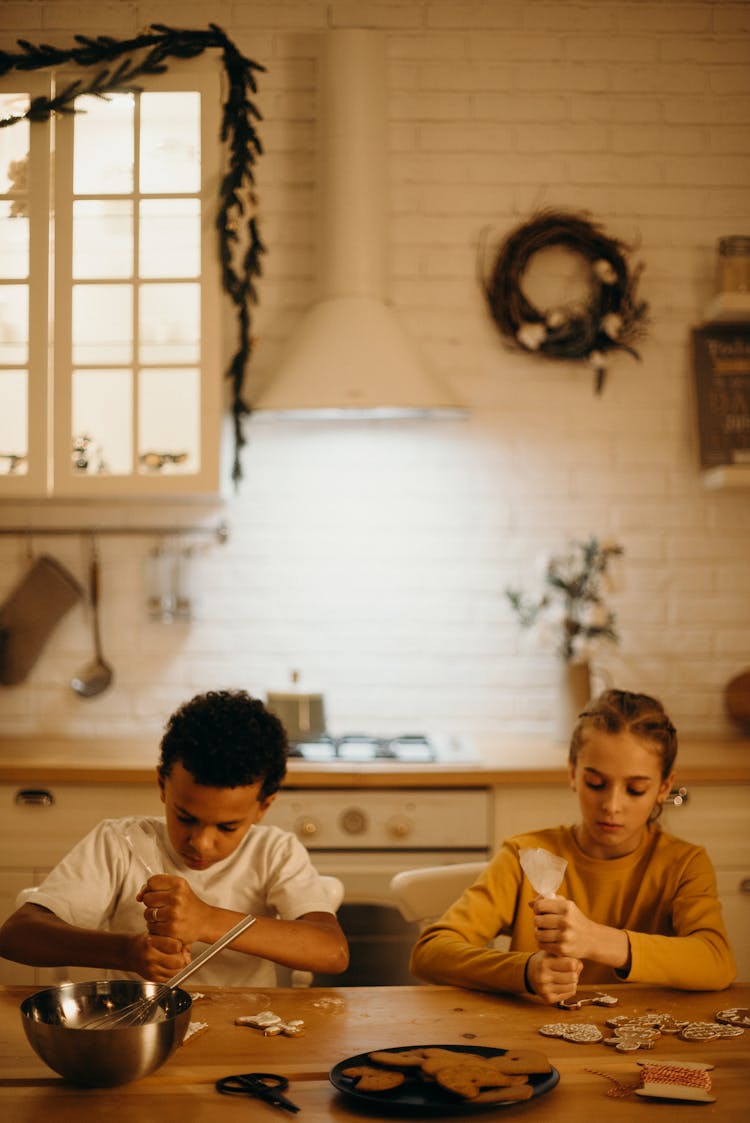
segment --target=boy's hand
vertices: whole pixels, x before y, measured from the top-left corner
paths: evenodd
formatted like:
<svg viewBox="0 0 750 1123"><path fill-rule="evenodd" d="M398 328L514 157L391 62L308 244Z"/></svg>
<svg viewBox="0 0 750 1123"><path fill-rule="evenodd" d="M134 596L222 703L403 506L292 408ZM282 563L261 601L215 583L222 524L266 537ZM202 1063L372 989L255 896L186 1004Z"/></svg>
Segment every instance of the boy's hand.
<svg viewBox="0 0 750 1123"><path fill-rule="evenodd" d="M191 956L188 948L175 939L142 933L132 938L129 950L130 954L127 969L136 972L148 981L159 983L166 982L191 961Z"/></svg>
<svg viewBox="0 0 750 1123"><path fill-rule="evenodd" d="M193 891L187 881L182 878L163 874L152 875L136 897L144 906L144 917L149 933L158 936L170 937L188 946L197 941L203 940L211 910Z"/></svg>
<svg viewBox="0 0 750 1123"><path fill-rule="evenodd" d="M569 957L553 955L541 951L533 954L528 961L526 972L527 981L533 992L546 1002L553 1005L562 1000L575 995L579 978L583 967L581 960Z"/></svg>

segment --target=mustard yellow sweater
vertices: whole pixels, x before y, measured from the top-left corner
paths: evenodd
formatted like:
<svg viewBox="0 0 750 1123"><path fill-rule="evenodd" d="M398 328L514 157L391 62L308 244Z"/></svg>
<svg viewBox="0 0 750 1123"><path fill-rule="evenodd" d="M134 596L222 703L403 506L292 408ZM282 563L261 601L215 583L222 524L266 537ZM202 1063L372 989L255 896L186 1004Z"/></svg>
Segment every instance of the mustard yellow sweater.
<svg viewBox="0 0 750 1123"><path fill-rule="evenodd" d="M631 964L628 973L586 960L580 983L602 985L625 981L691 990L717 990L727 987L735 977L736 967L722 918L713 867L704 849L662 832L657 826L650 826L639 849L624 857L602 861L583 854L575 840L572 827L557 827L508 838L475 883L439 919L422 932L411 954L411 971L415 976L431 982L488 991L525 992L524 971L530 955L539 950L534 935L533 912L528 903L537 895L519 865L519 849L541 847L567 860L568 864L558 894L572 900L590 920L626 931L631 945ZM508 951L501 951L486 945L500 934L512 937Z"/></svg>

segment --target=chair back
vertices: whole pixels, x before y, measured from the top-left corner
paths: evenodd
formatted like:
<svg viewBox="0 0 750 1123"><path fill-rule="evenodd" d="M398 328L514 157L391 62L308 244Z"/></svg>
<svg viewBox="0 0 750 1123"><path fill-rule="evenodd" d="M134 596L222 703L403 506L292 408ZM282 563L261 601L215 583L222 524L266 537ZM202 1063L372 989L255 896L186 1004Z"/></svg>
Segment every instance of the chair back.
<svg viewBox="0 0 750 1123"><path fill-rule="evenodd" d="M390 881L390 891L401 914L408 921L417 923L422 928L441 915L452 904L486 867L485 860L403 870L395 875Z"/></svg>
<svg viewBox="0 0 750 1123"><path fill-rule="evenodd" d="M276 966L277 986L290 986L298 988L303 988L311 986L313 981L313 973L308 971L288 968L278 964ZM345 889L341 880L335 876L327 875L319 875L327 896L331 912L336 913L343 900Z"/></svg>

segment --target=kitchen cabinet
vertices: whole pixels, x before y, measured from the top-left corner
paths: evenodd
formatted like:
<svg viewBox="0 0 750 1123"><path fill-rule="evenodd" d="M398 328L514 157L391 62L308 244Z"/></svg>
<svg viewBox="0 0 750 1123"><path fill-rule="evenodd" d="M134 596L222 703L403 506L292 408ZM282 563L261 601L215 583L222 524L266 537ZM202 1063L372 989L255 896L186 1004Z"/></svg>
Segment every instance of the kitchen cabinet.
<svg viewBox="0 0 750 1123"><path fill-rule="evenodd" d="M75 113L57 115L54 122L19 120L0 137L0 220L6 251L0 265L0 499L53 498L102 499L214 494L219 490L223 380L220 371L221 279L214 218L220 155L220 77L217 60L194 61L189 68L144 79L142 86L100 98L84 94L75 100ZM14 73L0 81L0 115L22 118L32 99L50 96L50 75ZM56 74L63 85L75 75Z"/></svg>
<svg viewBox="0 0 750 1123"><path fill-rule="evenodd" d="M727 928L737 962L739 980L750 980L750 783L713 783L706 781L692 781L685 785L687 795L680 804L669 804L664 807L661 820L665 831L705 847L715 867L719 895ZM575 821L578 815L577 797L563 783L496 786L494 803L495 847L499 847L506 837L523 831Z"/></svg>
<svg viewBox="0 0 750 1123"><path fill-rule="evenodd" d="M750 785L734 784L691 783L686 786L687 796L680 805L666 806L662 817L664 828L677 836L705 846L716 870L718 889L727 928L738 965L739 980L750 980Z"/></svg>
<svg viewBox="0 0 750 1123"><path fill-rule="evenodd" d="M38 883L46 871L87 831L103 818L137 814L162 814L163 808L153 773L154 748L150 743L127 754L121 749L103 748L104 758L109 750L113 758L86 766L103 779L59 779L75 770L69 759L76 757L73 748L67 749L68 764L59 763L51 753L42 768L37 764L27 770L10 759L14 753L8 748L7 778L0 782L0 923L14 909L17 892ZM732 763L730 770L738 779L714 782L704 778L686 780L687 798L680 806L665 806L662 822L669 831L706 847L716 869L720 898L742 981L750 980L750 784L745 770ZM576 821L578 800L561 777L522 775L487 773L485 778L492 791L489 817L494 850L506 837L521 831ZM298 767L290 770L289 799L295 789L330 787L335 771ZM16 982L46 983L52 981L50 971L25 967L0 959L0 984ZM40 771L56 773L50 785L39 779ZM358 777L345 773L346 788L356 787ZM475 770L463 778L476 786L478 774ZM366 791L375 778L366 773L362 785ZM430 769L427 775L433 787L439 772ZM453 778L449 787L459 789L462 781ZM92 974L84 970L74 975L84 979ZM724 760L714 745L714 761ZM410 771L410 786L416 786L415 774ZM142 760L134 779L133 769Z"/></svg>
<svg viewBox="0 0 750 1123"><path fill-rule="evenodd" d="M103 783L38 785L0 784L0 924L14 911L18 893L39 883L44 876L84 834L104 818L114 818L132 814L161 814L164 810L155 780L150 784L111 784ZM0 984L25 983L50 984L58 980L53 969L28 967L0 958ZM69 977L76 979L91 978L91 969L78 969L70 972Z"/></svg>

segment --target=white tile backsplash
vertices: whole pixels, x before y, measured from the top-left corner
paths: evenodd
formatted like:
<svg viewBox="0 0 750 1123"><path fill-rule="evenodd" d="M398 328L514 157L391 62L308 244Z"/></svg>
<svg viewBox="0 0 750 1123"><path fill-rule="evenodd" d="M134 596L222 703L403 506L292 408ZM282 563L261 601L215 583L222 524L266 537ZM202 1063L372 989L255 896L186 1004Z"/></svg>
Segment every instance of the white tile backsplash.
<svg viewBox="0 0 750 1123"><path fill-rule="evenodd" d="M623 642L601 656L599 680L660 695L683 733L727 734L722 686L750 662L750 492L704 490L697 465L687 339L712 291L715 244L720 235L750 232L750 5L721 0L683 3L560 0L556 3L255 3L221 3L217 23L269 71L258 76L265 155L258 166L260 218L269 247L254 328L260 340L250 377L269 376L282 341L315 292L315 39L328 25L382 26L389 34L391 223L388 229L392 303L429 361L470 405L466 422L289 426L249 421L243 481L222 509L162 510L163 522L228 519L231 537L225 546L202 540L192 565L194 619L165 625L148 619L144 565L151 540L103 537L102 633L105 655L115 668L115 685L97 698L81 699L68 682L91 653L90 621L80 605L62 621L24 685L0 689L0 733L158 734L171 709L199 689L241 686L260 694L287 681L292 668L324 691L331 728L396 732L427 727L472 734L552 730L555 658L530 646L504 603L505 585L535 586L539 557L562 549L570 536L615 535L625 548L624 589L613 598ZM487 228L491 245L540 206L584 208L613 235L635 244L651 321L639 361L615 357L600 397L583 365L529 358L506 350L487 313L476 277L478 239ZM10 50L18 38L68 43L73 29L125 37L151 20L199 27L198 6L179 3L71 4L15 0L0 11L0 45ZM14 586L25 566L23 542L0 537L0 598ZM77 539L33 539L84 579L86 552ZM43 525L44 508L0 504L0 523ZM64 508L72 524L90 520L85 507ZM145 511L127 507L123 516L136 523Z"/></svg>

